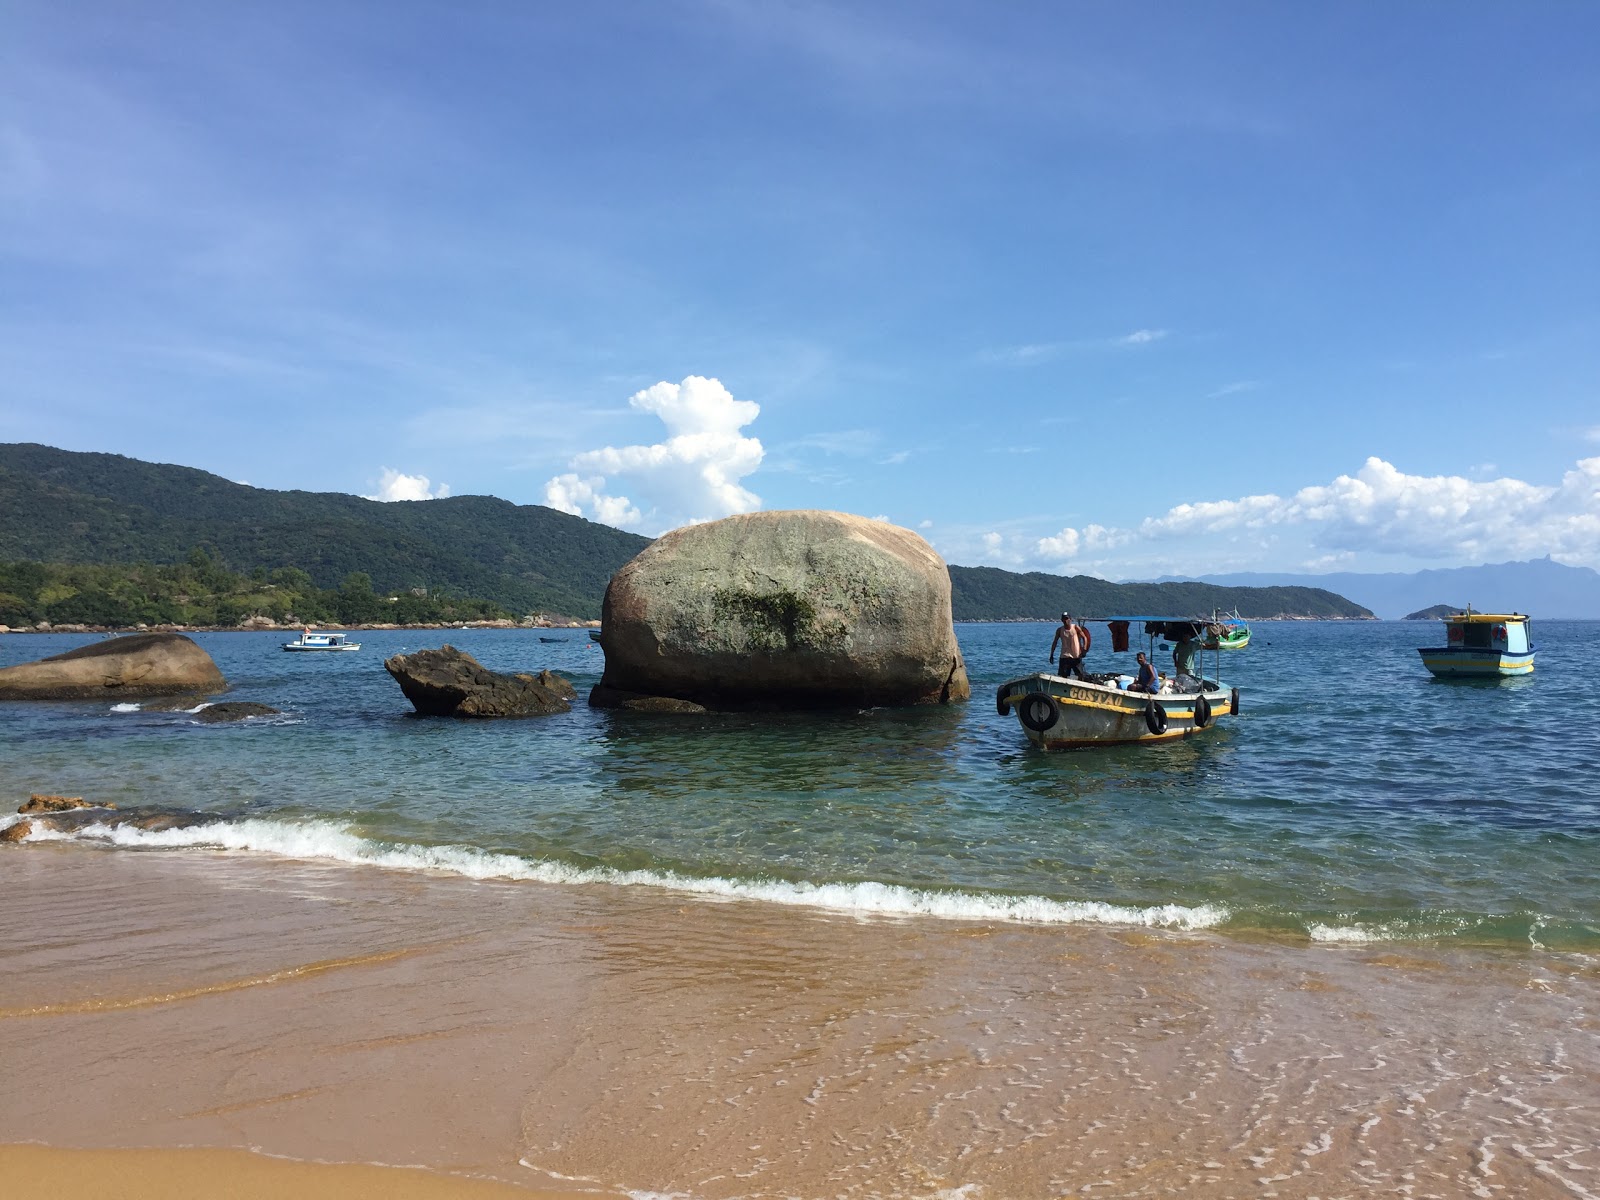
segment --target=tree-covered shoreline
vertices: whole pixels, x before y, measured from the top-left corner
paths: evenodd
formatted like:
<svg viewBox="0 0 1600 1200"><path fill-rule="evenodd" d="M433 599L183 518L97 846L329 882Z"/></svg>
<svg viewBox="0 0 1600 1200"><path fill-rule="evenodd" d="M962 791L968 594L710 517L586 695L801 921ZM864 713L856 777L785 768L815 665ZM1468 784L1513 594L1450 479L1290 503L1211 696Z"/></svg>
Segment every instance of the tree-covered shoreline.
<svg viewBox="0 0 1600 1200"><path fill-rule="evenodd" d="M446 625L464 622L516 620L515 615L489 600L423 591L375 592L368 574L351 571L336 589L318 588L305 571L291 566L240 574L215 563L203 550L195 549L183 564L58 564L27 561L0 562L0 626L19 627L78 625L110 630L165 626L226 629L246 627L249 623L285 625Z"/></svg>

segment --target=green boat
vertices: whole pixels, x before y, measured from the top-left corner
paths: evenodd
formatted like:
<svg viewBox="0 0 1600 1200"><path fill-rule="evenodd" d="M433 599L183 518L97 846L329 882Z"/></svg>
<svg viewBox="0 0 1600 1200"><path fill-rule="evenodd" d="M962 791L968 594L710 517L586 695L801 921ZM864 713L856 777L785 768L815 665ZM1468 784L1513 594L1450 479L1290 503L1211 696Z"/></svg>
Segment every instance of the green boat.
<svg viewBox="0 0 1600 1200"><path fill-rule="evenodd" d="M1250 630L1236 612L1230 616L1213 616L1213 628L1219 628L1220 632L1207 638L1202 644L1205 650L1235 650L1247 647L1250 640Z"/></svg>

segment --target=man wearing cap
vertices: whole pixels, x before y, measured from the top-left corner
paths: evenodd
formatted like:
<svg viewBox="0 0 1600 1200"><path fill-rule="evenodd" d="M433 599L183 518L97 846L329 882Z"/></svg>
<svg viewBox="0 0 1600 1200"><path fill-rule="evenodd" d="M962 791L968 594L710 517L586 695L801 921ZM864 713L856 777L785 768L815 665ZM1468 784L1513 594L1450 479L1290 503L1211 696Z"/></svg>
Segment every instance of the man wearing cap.
<svg viewBox="0 0 1600 1200"><path fill-rule="evenodd" d="M1058 674L1063 677L1075 677L1086 680L1082 667L1084 648L1083 629L1074 623L1071 613L1064 612L1061 618L1062 624L1054 633L1048 657L1055 658L1057 642L1061 646Z"/></svg>

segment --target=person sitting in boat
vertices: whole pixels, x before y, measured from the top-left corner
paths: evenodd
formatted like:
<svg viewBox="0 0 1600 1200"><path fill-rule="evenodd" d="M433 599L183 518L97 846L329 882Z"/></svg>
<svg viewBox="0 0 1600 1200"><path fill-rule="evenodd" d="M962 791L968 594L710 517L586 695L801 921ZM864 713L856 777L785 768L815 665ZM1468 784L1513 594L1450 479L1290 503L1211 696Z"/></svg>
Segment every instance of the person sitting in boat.
<svg viewBox="0 0 1600 1200"><path fill-rule="evenodd" d="M1085 653L1084 632L1081 627L1075 624L1071 614L1063 612L1061 625L1055 632L1047 658L1055 658L1057 643L1061 644L1058 674L1062 677L1075 677L1086 680L1081 661Z"/></svg>
<svg viewBox="0 0 1600 1200"><path fill-rule="evenodd" d="M1128 687L1127 691L1154 694L1160 690L1160 681L1156 670L1148 660L1145 652L1141 651L1136 654L1138 669L1135 681Z"/></svg>

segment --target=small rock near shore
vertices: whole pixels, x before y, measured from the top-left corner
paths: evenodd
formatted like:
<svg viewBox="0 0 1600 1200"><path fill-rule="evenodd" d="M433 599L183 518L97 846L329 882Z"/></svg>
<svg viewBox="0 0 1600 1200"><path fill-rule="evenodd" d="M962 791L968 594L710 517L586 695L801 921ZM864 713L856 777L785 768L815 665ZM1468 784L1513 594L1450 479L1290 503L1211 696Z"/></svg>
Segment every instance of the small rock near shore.
<svg viewBox="0 0 1600 1200"><path fill-rule="evenodd" d="M280 710L264 704L252 702L224 702L206 706L194 714L197 721L206 724L213 724L239 721L258 716L277 714Z"/></svg>
<svg viewBox="0 0 1600 1200"><path fill-rule="evenodd" d="M25 840L32 831L33 825L31 821L23 820L0 830L0 844L18 844Z"/></svg>
<svg viewBox="0 0 1600 1200"><path fill-rule="evenodd" d="M21 814L33 814L57 812L86 808L102 808L115 809L115 804L101 804L87 801L83 798L58 795L34 793L17 811Z"/></svg>

